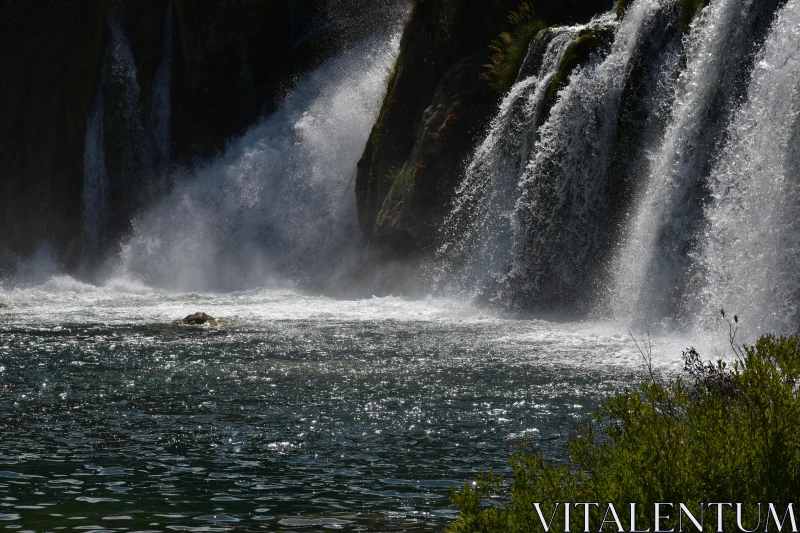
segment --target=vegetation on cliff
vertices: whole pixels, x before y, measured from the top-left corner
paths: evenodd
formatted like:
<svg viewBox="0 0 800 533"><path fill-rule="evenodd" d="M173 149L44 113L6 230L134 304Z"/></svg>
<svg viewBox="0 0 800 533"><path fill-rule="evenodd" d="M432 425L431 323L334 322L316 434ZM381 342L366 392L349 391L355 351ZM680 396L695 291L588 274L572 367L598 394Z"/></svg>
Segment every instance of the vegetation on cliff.
<svg viewBox="0 0 800 533"><path fill-rule="evenodd" d="M491 87L501 93L508 91L515 82L521 67L528 52L529 45L540 31L546 28L545 22L537 18L531 5L527 2L523 2L517 8L509 14L508 19L512 26L512 30L501 33L499 37L491 43L490 48L493 52L490 63L486 64L486 71L483 76L489 81Z"/></svg>
<svg viewBox="0 0 800 533"><path fill-rule="evenodd" d="M800 342L797 337L762 336L752 347L735 343L736 317L731 325L731 345L736 355L734 364L703 362L694 348L684 352L685 376L664 384L652 374L634 390L627 390L606 399L568 442L572 466L550 464L533 452L521 452L509 459L513 475L509 484L493 473L482 474L476 482L451 495L460 512L459 519L448 528L451 533L484 532L523 532L539 530L541 522L534 503L541 502L541 512L549 521L556 502L612 502L627 524L631 502L639 503L636 513L636 526L640 531L652 527L654 502L674 502L673 520L667 527L675 525L679 503L684 503L696 514L701 502L744 502L746 528L751 529L762 518L756 514L756 502L779 502L781 517L790 501L797 506L800 492L800 429L796 422L800 416ZM583 530L583 512L575 511L570 517L574 531ZM716 512L706 512L704 528L710 531L717 528ZM592 530L601 530L602 512L591 518ZM737 513L729 509L723 513L725 523L732 525ZM555 524L564 524L563 504L555 514Z"/></svg>

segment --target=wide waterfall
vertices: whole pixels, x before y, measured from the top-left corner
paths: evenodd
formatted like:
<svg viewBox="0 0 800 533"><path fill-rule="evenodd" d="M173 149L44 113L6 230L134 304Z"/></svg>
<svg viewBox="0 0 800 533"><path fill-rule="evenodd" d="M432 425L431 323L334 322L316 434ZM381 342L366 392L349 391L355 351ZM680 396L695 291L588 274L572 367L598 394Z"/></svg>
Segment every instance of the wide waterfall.
<svg viewBox="0 0 800 533"><path fill-rule="evenodd" d="M178 175L172 191L133 222L133 235L123 244L121 256L114 267L116 275L132 277L151 285L179 290L234 290L288 283L313 284L332 283L358 246L354 194L354 171L385 92L385 80L395 58L400 36L371 38L307 75L279 109L240 138L213 164Z"/></svg>
<svg viewBox="0 0 800 533"><path fill-rule="evenodd" d="M519 80L506 97L489 132L475 152L444 228L435 268L438 285L512 308L613 318L643 330L710 323L722 309L741 314L749 331L793 331L798 325L798 250L796 157L797 114L798 2L713 0L687 25L679 4L669 0L635 0L619 22L602 17L586 25L546 30L532 43L527 61L540 65L534 73L524 66ZM603 32L613 34L610 47L599 46L571 75L566 87L552 87L552 79L571 44L587 35L602 39ZM548 92L558 91L554 102L548 100Z"/></svg>
<svg viewBox="0 0 800 533"><path fill-rule="evenodd" d="M652 161L645 178L646 188L640 195L616 260L612 294L612 308L617 317L654 321L672 319L678 322L689 322L695 319L691 301L705 282L691 263L692 251L698 247L704 222L703 207L708 200L708 176L719 146L726 141L726 124L739 101L753 64L754 43L761 43L779 1L713 1L695 21L686 40L686 63L669 103L672 108L669 126L662 140L654 150Z"/></svg>

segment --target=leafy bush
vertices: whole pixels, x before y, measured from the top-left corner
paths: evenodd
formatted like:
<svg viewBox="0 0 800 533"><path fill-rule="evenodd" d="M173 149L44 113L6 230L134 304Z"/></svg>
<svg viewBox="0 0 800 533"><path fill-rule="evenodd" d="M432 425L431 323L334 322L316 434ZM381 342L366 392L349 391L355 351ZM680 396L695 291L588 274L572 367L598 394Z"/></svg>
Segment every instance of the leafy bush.
<svg viewBox="0 0 800 533"><path fill-rule="evenodd" d="M783 507L800 499L800 344L797 337L762 336L754 346L740 346L735 342L736 318L731 323L731 344L737 356L734 364L704 362L693 348L684 353L685 376L663 384L652 376L636 388L608 397L568 442L569 454L573 467L549 464L534 452L518 453L511 458L512 475L509 485L493 473L482 474L474 484L450 495L460 512L459 518L447 529L452 533L541 531L541 523L533 503L540 502L543 515L549 518L556 502L613 502L626 524L631 502L638 502L636 526L640 530L652 526L653 502L685 503L697 512L700 502L744 502L744 525L750 530L757 523L756 502L772 502ZM572 531L583 531L583 512L571 514ZM705 530L717 530L716 510L707 512ZM722 513L729 527L735 524L735 511ZM592 530L599 531L602 516L592 517ZM563 508L555 517L555 524L564 524Z"/></svg>
<svg viewBox="0 0 800 533"><path fill-rule="evenodd" d="M528 2L523 2L508 17L513 29L509 32L504 32L489 46L493 53L490 62L485 65L486 71L482 77L488 80L491 87L501 93L508 91L515 82L527 54L529 45L540 31L546 28L546 24L541 20L537 19L531 6Z"/></svg>

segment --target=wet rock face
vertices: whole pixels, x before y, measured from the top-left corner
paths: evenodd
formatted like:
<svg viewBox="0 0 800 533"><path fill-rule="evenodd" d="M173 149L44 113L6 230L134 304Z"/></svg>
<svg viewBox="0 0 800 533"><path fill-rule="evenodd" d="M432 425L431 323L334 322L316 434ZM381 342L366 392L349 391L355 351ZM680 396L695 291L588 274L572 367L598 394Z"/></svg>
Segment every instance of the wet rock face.
<svg viewBox="0 0 800 533"><path fill-rule="evenodd" d="M508 14L520 4L519 0L427 0L416 3L403 36L400 53L381 112L358 167L356 190L360 226L369 249L379 258L410 258L428 250L434 245L438 226L445 213L466 161L495 110L500 97L480 75L491 56L489 45L501 32L509 30ZM566 0L559 2L531 1L535 14L550 24L585 20L612 7L611 0Z"/></svg>
<svg viewBox="0 0 800 533"><path fill-rule="evenodd" d="M314 0L174 0L175 16L175 51L173 96L174 128L173 133L179 157L211 156L222 150L230 136L243 130L260 116L273 74L295 46L298 38L309 30L319 10Z"/></svg>
<svg viewBox="0 0 800 533"><path fill-rule="evenodd" d="M14 260L14 255L30 253L39 241L45 240L57 244L62 251L75 251L80 222L84 142L87 118L105 48L106 30L105 12L110 8L111 1L53 2L45 0L4 0L0 6L0 153L0 268Z"/></svg>

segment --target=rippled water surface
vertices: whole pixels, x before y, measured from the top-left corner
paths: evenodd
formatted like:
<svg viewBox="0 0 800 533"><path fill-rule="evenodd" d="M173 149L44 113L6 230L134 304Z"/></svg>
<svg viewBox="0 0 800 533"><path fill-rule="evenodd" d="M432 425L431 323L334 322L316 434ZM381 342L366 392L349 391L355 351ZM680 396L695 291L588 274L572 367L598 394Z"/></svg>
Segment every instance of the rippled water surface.
<svg viewBox="0 0 800 533"><path fill-rule="evenodd" d="M499 316L455 301L388 298L346 301L280 290L220 295L168 294L123 284L99 288L58 277L34 288L0 291L0 375L0 528L21 531L196 531L439 530L456 515L447 498L450 487L472 479L478 469L505 469L505 457L526 440L554 459L563 458L565 440L572 423L607 394L634 383L642 374L641 359L626 333L604 324L564 324ZM196 311L233 319L232 324L215 328L169 326L171 320ZM666 355L656 362L667 370L676 368L680 350L656 342Z"/></svg>

